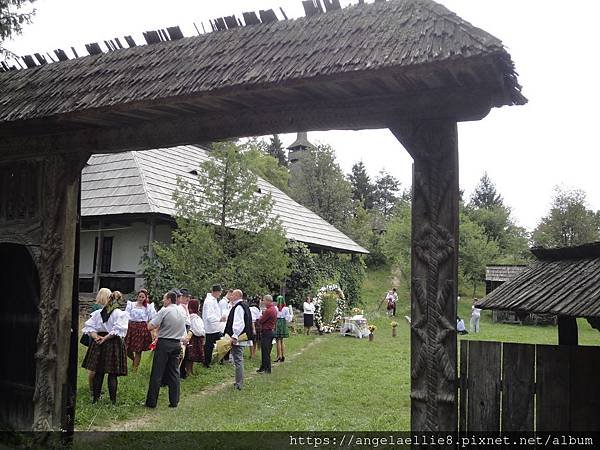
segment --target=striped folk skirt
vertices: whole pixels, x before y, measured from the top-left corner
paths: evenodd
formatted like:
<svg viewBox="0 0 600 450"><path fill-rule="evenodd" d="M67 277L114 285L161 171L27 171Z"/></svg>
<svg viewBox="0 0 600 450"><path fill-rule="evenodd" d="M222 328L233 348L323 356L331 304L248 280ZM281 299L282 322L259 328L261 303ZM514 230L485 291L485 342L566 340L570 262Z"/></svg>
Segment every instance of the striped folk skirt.
<svg viewBox="0 0 600 450"><path fill-rule="evenodd" d="M146 322L137 322L129 321L127 334L125 340L126 352L141 352L149 350L149 347L152 342L152 337L150 331L148 330Z"/></svg>
<svg viewBox="0 0 600 450"><path fill-rule="evenodd" d="M93 339L87 351L82 364L82 367L95 372L102 372L119 376L123 376L127 375L127 361L124 340L117 336L115 336L98 345ZM106 335L106 333L97 333L100 335Z"/></svg>
<svg viewBox="0 0 600 450"><path fill-rule="evenodd" d="M185 359L195 362L204 362L204 350L205 336L197 336L193 335L188 343L185 355Z"/></svg>
<svg viewBox="0 0 600 450"><path fill-rule="evenodd" d="M274 336L276 338L288 338L289 336L289 332L287 323L285 319L283 318L278 318L276 322L276 326Z"/></svg>

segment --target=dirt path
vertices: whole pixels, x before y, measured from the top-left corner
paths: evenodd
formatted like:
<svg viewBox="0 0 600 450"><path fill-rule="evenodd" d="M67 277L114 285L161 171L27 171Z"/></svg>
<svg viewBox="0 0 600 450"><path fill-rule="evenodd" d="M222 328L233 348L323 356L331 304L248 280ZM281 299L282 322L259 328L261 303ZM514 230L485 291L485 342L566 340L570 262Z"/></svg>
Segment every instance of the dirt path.
<svg viewBox="0 0 600 450"><path fill-rule="evenodd" d="M145 423L152 422L155 417L164 412L162 408L149 409L149 407L144 414L129 420L118 422L108 427L94 427L92 422L87 431L136 431L141 429ZM214 385L194 394L189 394L181 398L180 405L184 405L189 402L194 402L201 398L212 395L231 387L233 381L228 381ZM301 356L305 351L318 344L322 341L322 337L317 337L297 352L288 357L286 355L286 360L292 361ZM260 375L253 371L251 372L245 372L245 381L248 381ZM275 365L273 368L274 371L278 370Z"/></svg>

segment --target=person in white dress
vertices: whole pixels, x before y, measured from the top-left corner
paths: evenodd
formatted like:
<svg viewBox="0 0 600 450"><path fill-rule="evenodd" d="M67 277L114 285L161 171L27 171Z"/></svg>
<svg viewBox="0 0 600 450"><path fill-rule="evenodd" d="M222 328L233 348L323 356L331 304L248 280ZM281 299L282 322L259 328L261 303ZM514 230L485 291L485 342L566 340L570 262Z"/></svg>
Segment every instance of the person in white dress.
<svg viewBox="0 0 600 450"><path fill-rule="evenodd" d="M475 298L473 299L472 312L472 313L470 321L470 332L479 333L479 329L480 329L479 325L481 312L481 309L476 307L475 304L478 300L479 299Z"/></svg>
<svg viewBox="0 0 600 450"><path fill-rule="evenodd" d="M91 316L84 324L83 332L91 337L92 341L83 360L82 367L95 372L93 387L93 395L92 404L99 400L105 373L108 374L108 387L110 399L114 406L116 402L118 381L116 377L127 375L127 360L124 341L128 327L128 314L118 308L123 296L118 290L110 295L109 300L102 310L94 311Z"/></svg>

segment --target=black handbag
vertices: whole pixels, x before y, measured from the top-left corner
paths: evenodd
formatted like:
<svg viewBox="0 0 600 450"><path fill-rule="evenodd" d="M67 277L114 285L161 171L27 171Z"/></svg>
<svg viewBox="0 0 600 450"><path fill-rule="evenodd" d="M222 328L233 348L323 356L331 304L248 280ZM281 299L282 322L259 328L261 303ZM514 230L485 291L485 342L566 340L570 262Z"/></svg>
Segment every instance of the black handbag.
<svg viewBox="0 0 600 450"><path fill-rule="evenodd" d="M89 347L92 341L90 336L89 335L84 333L81 337L79 343L87 347Z"/></svg>

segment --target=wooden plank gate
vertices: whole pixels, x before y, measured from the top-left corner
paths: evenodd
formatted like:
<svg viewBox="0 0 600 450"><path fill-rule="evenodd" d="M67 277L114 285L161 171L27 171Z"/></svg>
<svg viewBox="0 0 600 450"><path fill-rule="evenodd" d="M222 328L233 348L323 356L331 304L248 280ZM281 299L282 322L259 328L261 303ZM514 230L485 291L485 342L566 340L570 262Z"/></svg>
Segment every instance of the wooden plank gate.
<svg viewBox="0 0 600 450"><path fill-rule="evenodd" d="M459 414L459 432L493 431L537 431L541 432L556 431L600 431L600 385L597 381L600 370L600 347L521 344L462 340L460 345Z"/></svg>

